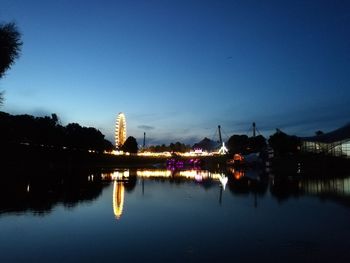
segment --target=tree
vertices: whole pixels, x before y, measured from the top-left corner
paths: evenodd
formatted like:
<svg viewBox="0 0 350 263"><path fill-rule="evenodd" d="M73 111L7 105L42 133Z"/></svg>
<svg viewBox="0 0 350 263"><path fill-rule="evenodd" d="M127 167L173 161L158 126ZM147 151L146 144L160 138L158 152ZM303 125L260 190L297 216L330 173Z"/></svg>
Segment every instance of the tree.
<svg viewBox="0 0 350 263"><path fill-rule="evenodd" d="M131 136L129 136L121 148L124 152L135 153L139 152L138 151L138 146L137 142L135 138Z"/></svg>
<svg viewBox="0 0 350 263"><path fill-rule="evenodd" d="M15 60L19 57L21 49L22 44L21 39L21 35L18 30L16 25L13 23L9 23L5 24L0 24L0 79L8 69L10 69Z"/></svg>
<svg viewBox="0 0 350 263"><path fill-rule="evenodd" d="M320 130L319 130L315 132L316 136L320 136L324 134L324 132Z"/></svg>
<svg viewBox="0 0 350 263"><path fill-rule="evenodd" d="M268 140L271 147L273 148L276 155L285 155L289 153L293 153L294 154L298 152L298 148L300 145L300 139L297 137L288 135L278 129L277 129L276 133L270 136L269 140Z"/></svg>
<svg viewBox="0 0 350 263"><path fill-rule="evenodd" d="M59 118L56 113L50 116L36 117L29 115L12 115L0 111L0 141L15 143L26 143L34 146L36 145L49 146L60 149L63 147L70 149L83 150L94 150L98 152L115 149L112 143L105 139L103 134L98 129L91 127L83 127L76 123L71 123L66 126L59 125Z"/></svg>
<svg viewBox="0 0 350 263"><path fill-rule="evenodd" d="M54 122L55 126L59 124L59 119L57 114L56 113L52 113L51 116L52 121Z"/></svg>
<svg viewBox="0 0 350 263"><path fill-rule="evenodd" d="M261 152L266 146L266 139L261 135L259 135L255 137L250 137L248 140L248 144L249 152Z"/></svg>
<svg viewBox="0 0 350 263"><path fill-rule="evenodd" d="M3 99L4 101L3 96L3 92L0 92L0 107L3 103Z"/></svg>
<svg viewBox="0 0 350 263"><path fill-rule="evenodd" d="M231 153L241 153L246 154L247 152L248 140L248 136L246 135L232 135L229 139L227 143L227 145Z"/></svg>
<svg viewBox="0 0 350 263"><path fill-rule="evenodd" d="M22 45L21 36L15 24L13 23L9 23L5 24L0 24L0 78L2 78L7 70L10 69L15 60L19 57ZM3 92L0 92L0 107L3 102Z"/></svg>
<svg viewBox="0 0 350 263"><path fill-rule="evenodd" d="M178 142L177 141L174 145L174 143L170 143L169 147L168 148L170 149L166 149L169 151L176 152L185 152L191 149L190 147L185 145L185 144Z"/></svg>
<svg viewBox="0 0 350 263"><path fill-rule="evenodd" d="M108 140L104 139L104 150L111 151L115 148L114 147L112 143Z"/></svg>

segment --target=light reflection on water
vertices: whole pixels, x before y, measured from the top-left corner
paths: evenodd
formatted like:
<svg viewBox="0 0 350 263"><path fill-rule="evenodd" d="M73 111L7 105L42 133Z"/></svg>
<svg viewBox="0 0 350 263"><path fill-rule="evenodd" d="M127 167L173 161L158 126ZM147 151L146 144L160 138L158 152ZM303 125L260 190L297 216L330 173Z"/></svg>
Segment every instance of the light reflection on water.
<svg viewBox="0 0 350 263"><path fill-rule="evenodd" d="M153 169L145 170L141 169L136 171L137 177L142 178L162 178L179 177L187 179L194 180L198 182L209 179L218 180L221 182L226 181L222 179L227 178L226 173L216 173L210 172L206 170L181 170L175 171L164 169ZM112 172L106 173L102 173L102 180L123 180L129 178L130 173L129 169L124 169L118 170Z"/></svg>
<svg viewBox="0 0 350 263"><path fill-rule="evenodd" d="M120 219L121 215L122 217L124 202L124 184L121 182L114 181L113 186L113 208L114 214L116 219Z"/></svg>
<svg viewBox="0 0 350 263"><path fill-rule="evenodd" d="M70 177L34 180L25 179L0 185L0 262L36 261L41 262L111 261L117 258L122 262L148 261L153 262L209 262L226 260L240 262L272 261L283 262L350 262L347 250L350 244L348 222L350 214L350 178L325 178L281 177L267 173L261 170L248 170L230 169L224 172L214 172L203 170L192 170L174 171L155 169L119 169L114 171L89 173L73 180Z"/></svg>
<svg viewBox="0 0 350 263"><path fill-rule="evenodd" d="M174 177L183 178L187 180L192 180L199 183L205 180L214 180L220 183L223 190L225 190L228 179L225 173L213 173L206 170L186 170L174 171L163 169L155 169L151 170L136 170L136 177L142 179L143 189L144 192L144 179L161 178L167 178ZM114 214L116 219L120 219L123 213L124 199L124 182L128 180L130 175L130 169L122 169L107 173L102 173L101 176L102 180L113 181L113 194L112 201ZM222 196L222 190L220 193L220 203Z"/></svg>
<svg viewBox="0 0 350 263"><path fill-rule="evenodd" d="M277 198L284 199L283 195L288 194L296 196L303 195L314 195L333 198L336 196L345 197L345 204L350 196L350 178L316 179L310 179L304 180L300 177L292 178L285 178L282 181L278 180L276 181L273 175L263 174L261 170L251 170L235 169L230 167L227 173L212 172L205 170L184 170L176 171L164 169L141 169L134 171L136 177L142 181L142 190L144 193L144 180L158 179L185 180L190 182L201 183L209 182L221 187L220 190L219 201L220 205L222 201L222 193L225 189L230 177L230 191L246 193L251 191L255 193L254 200L254 207L257 207L257 193L261 194L270 188L271 192L275 194ZM124 199L124 183L129 180L130 169L121 169L111 172L101 174L102 180L113 181L113 210L116 219L120 219L123 213ZM264 180L261 178L265 176Z"/></svg>

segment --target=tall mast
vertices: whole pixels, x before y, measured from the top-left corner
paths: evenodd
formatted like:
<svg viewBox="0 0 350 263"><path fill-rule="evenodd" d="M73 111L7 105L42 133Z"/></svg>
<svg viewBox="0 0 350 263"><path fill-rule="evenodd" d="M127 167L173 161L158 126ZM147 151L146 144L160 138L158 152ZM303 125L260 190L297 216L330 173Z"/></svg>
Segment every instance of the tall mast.
<svg viewBox="0 0 350 263"><path fill-rule="evenodd" d="M253 124L253 137L256 137L256 125L254 121Z"/></svg>
<svg viewBox="0 0 350 263"><path fill-rule="evenodd" d="M221 131L221 127L219 124L218 127L219 137L220 145L222 145L222 138Z"/></svg>
<svg viewBox="0 0 350 263"><path fill-rule="evenodd" d="M146 132L144 132L143 144L143 148L145 148Z"/></svg>

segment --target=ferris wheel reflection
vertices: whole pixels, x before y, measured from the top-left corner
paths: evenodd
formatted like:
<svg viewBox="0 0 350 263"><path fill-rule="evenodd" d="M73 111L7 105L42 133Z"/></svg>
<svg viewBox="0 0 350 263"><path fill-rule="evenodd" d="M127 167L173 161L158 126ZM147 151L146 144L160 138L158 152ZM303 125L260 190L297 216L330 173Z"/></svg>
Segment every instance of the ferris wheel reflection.
<svg viewBox="0 0 350 263"><path fill-rule="evenodd" d="M177 171L176 173L172 171L159 169L160 170L155 169L153 170L140 170L134 171L135 181L137 176L137 178L141 179L142 187L142 192L144 195L145 180L150 179L165 178L169 179L180 178L202 184L206 182L219 182L220 188L220 205L222 200L222 193L225 189L228 182L228 177L223 173L214 173L204 170L189 170ZM130 188L129 184L133 176L130 177L130 170L124 169L102 174L102 180L107 181L113 181L113 190L112 203L114 216L116 220L120 220L123 214L125 198L125 190Z"/></svg>
<svg viewBox="0 0 350 263"><path fill-rule="evenodd" d="M113 189L113 211L116 219L119 220L121 217L123 213L124 201L124 186L123 182L119 182L115 180L114 182Z"/></svg>

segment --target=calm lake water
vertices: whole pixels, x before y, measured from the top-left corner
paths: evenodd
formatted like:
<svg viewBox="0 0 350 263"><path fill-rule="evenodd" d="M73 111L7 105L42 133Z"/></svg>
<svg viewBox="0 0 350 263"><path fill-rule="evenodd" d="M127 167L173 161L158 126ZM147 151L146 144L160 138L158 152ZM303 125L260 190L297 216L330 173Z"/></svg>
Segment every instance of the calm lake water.
<svg viewBox="0 0 350 263"><path fill-rule="evenodd" d="M117 170L110 172L105 172L82 175L73 180L66 177L55 177L49 180L37 179L24 179L2 183L0 190L0 262L221 262L350 262L350 178L316 179L306 179L302 177L289 177L282 180L260 171L230 171L226 173L217 173L190 170L178 172L163 170Z"/></svg>

